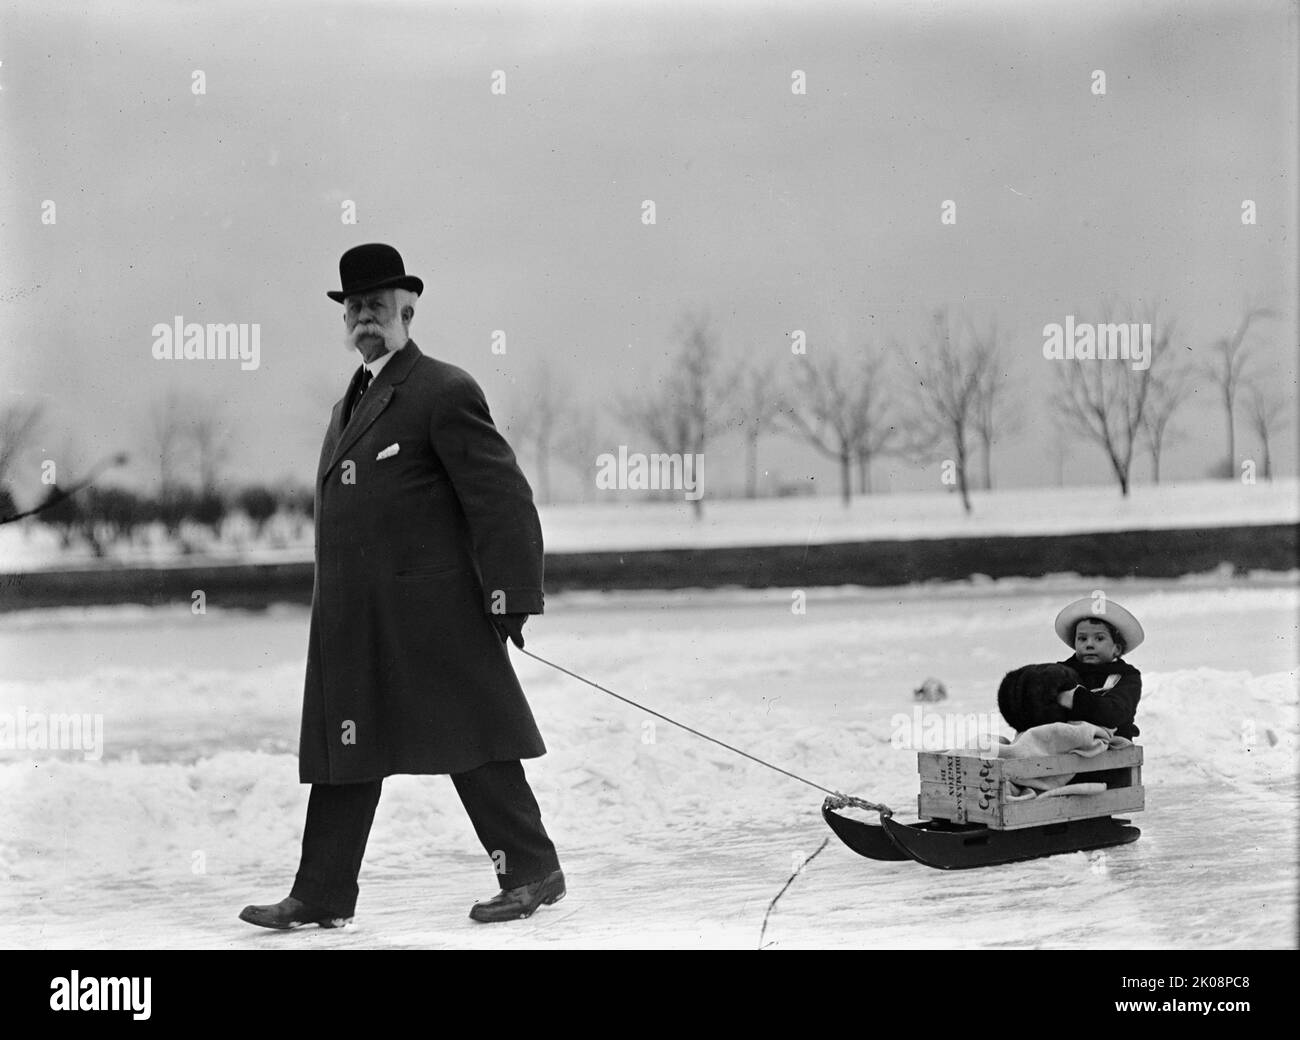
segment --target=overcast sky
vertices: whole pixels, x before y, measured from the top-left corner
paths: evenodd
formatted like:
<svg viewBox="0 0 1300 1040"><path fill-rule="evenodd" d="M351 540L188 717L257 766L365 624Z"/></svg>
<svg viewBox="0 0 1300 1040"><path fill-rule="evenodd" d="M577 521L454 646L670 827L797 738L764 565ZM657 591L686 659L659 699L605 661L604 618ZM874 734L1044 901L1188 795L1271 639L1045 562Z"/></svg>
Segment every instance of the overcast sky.
<svg viewBox="0 0 1300 1040"><path fill-rule="evenodd" d="M361 241L390 241L427 285L411 333L424 351L465 367L481 381L499 421L524 404L533 366L549 359L579 398L600 408L663 377L683 310L708 307L727 351L791 366L789 330L806 329L810 352L880 344L901 362L935 306L999 323L1029 421L997 448L995 471L1005 485L1052 482L1051 363L1042 360L1042 327L1108 296L1157 304L1179 323L1179 346L1204 358L1252 298L1280 311L1251 334L1257 375L1296 398L1297 20L1292 2L1050 3L440 5L421 3L62 3L21 0L0 13L0 335L0 396L46 402L46 433L13 483L21 501L34 496L39 458L70 458L75 467L110 449L137 453L127 480L152 480L156 467L139 453L145 413L170 386L219 396L238 436L231 477L311 482L325 420L357 361L342 347L340 309L323 295L338 284L338 254ZM261 364L154 361L152 327L174 319L261 324ZM1164 476L1194 478L1224 451L1223 416L1205 388L1179 417ZM787 482L835 471L790 441L770 440L762 457ZM935 487L937 471L887 460L876 471L880 486ZM708 480L741 483L739 447L726 441L711 451ZM1107 480L1100 452L1081 445L1067 467L1073 481ZM645 447L610 422L607 449ZM1296 469L1293 426L1278 451L1281 468ZM944 199L957 202L957 224L939 223ZM1244 199L1257 204L1258 225L1242 226ZM340 221L344 199L357 204L356 226ZM507 331L506 355L490 351L495 329ZM793 70L806 73L807 94L791 93ZM644 199L657 205L655 226L641 223ZM1092 93L1094 69L1106 72L1106 95ZM505 95L491 93L494 71L505 71ZM41 223L46 199L57 205L55 224ZM206 94L192 93L194 70L203 70ZM1242 453L1255 444L1241 422Z"/></svg>

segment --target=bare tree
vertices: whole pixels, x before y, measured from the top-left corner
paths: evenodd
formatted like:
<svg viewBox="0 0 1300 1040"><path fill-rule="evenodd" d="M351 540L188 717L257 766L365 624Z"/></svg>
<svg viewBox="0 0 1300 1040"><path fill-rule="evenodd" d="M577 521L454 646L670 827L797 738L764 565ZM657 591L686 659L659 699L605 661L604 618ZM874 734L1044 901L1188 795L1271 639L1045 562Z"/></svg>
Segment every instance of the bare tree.
<svg viewBox="0 0 1300 1040"><path fill-rule="evenodd" d="M893 390L885 373L885 357L880 353L865 347L856 370L860 424L860 434L855 445L855 457L858 465L859 489L864 494L872 493L871 466L876 457L894 452L900 442L901 430L892 408Z"/></svg>
<svg viewBox="0 0 1300 1040"><path fill-rule="evenodd" d="M708 442L725 429L724 404L727 390L720 373L718 339L705 313L687 314L677 325L676 338L681 347L658 391L642 398L624 398L618 403L624 420L664 453L702 456ZM703 496L691 500L696 517L703 516Z"/></svg>
<svg viewBox="0 0 1300 1040"><path fill-rule="evenodd" d="M213 397L194 397L190 403L187 419L187 432L193 448L198 472L200 489L206 493L214 492L219 481L222 470L229 459L231 450L231 426L227 419L223 403Z"/></svg>
<svg viewBox="0 0 1300 1040"><path fill-rule="evenodd" d="M1065 464L1069 456L1070 444L1069 432L1059 425L1054 424L1054 430L1052 440L1052 456L1054 468L1055 482L1058 487L1064 486Z"/></svg>
<svg viewBox="0 0 1300 1040"><path fill-rule="evenodd" d="M978 352L983 355L983 378L978 382L974 411L974 429L981 448L982 468L982 487L987 490L992 489L992 448L998 433L1010 433L1018 429L1023 418L1016 400L1009 392L1012 386L1002 353L996 323L983 335L972 331Z"/></svg>
<svg viewBox="0 0 1300 1040"><path fill-rule="evenodd" d="M572 398L565 388L568 382L563 373L557 374L549 360L543 359L535 364L516 388L511 400L510 417L507 429L516 443L526 446L536 469L539 502L547 505L552 501L550 463L558 427Z"/></svg>
<svg viewBox="0 0 1300 1040"><path fill-rule="evenodd" d="M0 406L0 487L5 487L10 470L18 454L23 451L35 435L39 427L42 416L41 404L20 402Z"/></svg>
<svg viewBox="0 0 1300 1040"><path fill-rule="evenodd" d="M981 400L991 366L990 341L971 335L964 346L953 332L946 308L936 312L926 335L920 341L913 364L913 410L908 428L909 440L907 452L914 456L930 455L938 449L952 452L953 475L966 513L972 512L969 494L969 469Z"/></svg>
<svg viewBox="0 0 1300 1040"><path fill-rule="evenodd" d="M181 479L182 469L192 467L197 473L199 490L209 494L214 492L231 453L231 427L222 404L218 399L171 388L155 401L148 412L143 433L148 452L157 460L160 488L163 497L170 495L186 483Z"/></svg>
<svg viewBox="0 0 1300 1040"><path fill-rule="evenodd" d="M179 485L179 471L188 453L185 432L186 407L183 394L171 387L148 410L144 432L144 439L148 454L153 455L158 465L160 491L164 495L168 494Z"/></svg>
<svg viewBox="0 0 1300 1040"><path fill-rule="evenodd" d="M745 496L752 499L757 497L758 443L763 434L779 429L784 396L777 383L775 366L770 363L756 364L746 359L734 374L731 418L745 445L746 473Z"/></svg>
<svg viewBox="0 0 1300 1040"><path fill-rule="evenodd" d="M1057 362L1058 380L1057 406L1076 430L1099 445L1106 455L1124 497L1129 493L1132 462L1149 404L1151 388L1157 368L1165 354L1172 334L1172 324L1161 323L1155 310L1151 308L1147 315L1151 330L1150 357L1146 368L1138 368L1135 361L1124 358L1079 360L1063 359ZM1115 304L1107 301L1101 308L1102 325L1114 325Z"/></svg>
<svg viewBox="0 0 1300 1040"><path fill-rule="evenodd" d="M1276 316L1276 311L1248 303L1243 308L1243 315L1231 335L1219 339L1214 343L1215 360L1206 366L1206 373L1218 388L1225 411L1227 431L1227 469L1230 475L1236 472L1235 443L1235 402L1241 383L1243 370L1249 357L1249 344L1244 341L1255 320Z"/></svg>
<svg viewBox="0 0 1300 1040"><path fill-rule="evenodd" d="M1148 391L1148 399L1141 420L1139 434L1151 457L1154 484L1160 484L1160 462L1163 449L1173 437L1170 428L1170 420L1192 390L1192 374L1187 368L1170 366L1161 374L1152 379ZM1169 328L1172 334L1172 321Z"/></svg>
<svg viewBox="0 0 1300 1040"><path fill-rule="evenodd" d="M1260 442L1263 458L1263 477L1267 480L1272 480L1271 453L1272 436L1285 427L1289 421L1290 411L1288 399L1270 385L1252 381L1246 399L1246 416L1248 424Z"/></svg>
<svg viewBox="0 0 1300 1040"><path fill-rule="evenodd" d="M842 503L850 505L852 490L852 464L858 459L868 468L872 458L886 449L897 435L897 428L891 422L886 403L887 390L883 373L883 357L868 349L851 362L836 353L804 358L797 364L794 394L782 413L788 427L820 453L838 462Z"/></svg>
<svg viewBox="0 0 1300 1040"><path fill-rule="evenodd" d="M539 501L545 505L554 501L551 463L556 460L589 481L597 440L597 421L594 411L574 394L568 372L543 359L534 366L516 387L511 399L506 430L512 442L530 457L536 474Z"/></svg>
<svg viewBox="0 0 1300 1040"><path fill-rule="evenodd" d="M575 399L570 402L564 416L564 421L558 428L552 447L555 459L574 471L580 479L581 497L586 501L594 485L592 464L599 450L600 437L600 424L594 409L584 402Z"/></svg>

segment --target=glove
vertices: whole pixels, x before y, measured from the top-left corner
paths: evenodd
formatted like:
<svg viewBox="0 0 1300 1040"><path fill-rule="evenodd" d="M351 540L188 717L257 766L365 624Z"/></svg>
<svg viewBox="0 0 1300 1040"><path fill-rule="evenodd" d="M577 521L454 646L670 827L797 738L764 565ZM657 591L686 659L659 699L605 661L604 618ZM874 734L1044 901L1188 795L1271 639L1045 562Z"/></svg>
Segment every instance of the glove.
<svg viewBox="0 0 1300 1040"><path fill-rule="evenodd" d="M524 639L521 631L529 615L525 613L508 613L510 614L492 616L492 622L504 644L509 638L521 650L524 646Z"/></svg>
<svg viewBox="0 0 1300 1040"><path fill-rule="evenodd" d="M1066 665L1053 663L1026 666L1007 673L998 689L998 706L1003 717L1018 733L1040 725L1068 721L1069 713L1057 700L1061 692L1079 685L1079 675Z"/></svg>

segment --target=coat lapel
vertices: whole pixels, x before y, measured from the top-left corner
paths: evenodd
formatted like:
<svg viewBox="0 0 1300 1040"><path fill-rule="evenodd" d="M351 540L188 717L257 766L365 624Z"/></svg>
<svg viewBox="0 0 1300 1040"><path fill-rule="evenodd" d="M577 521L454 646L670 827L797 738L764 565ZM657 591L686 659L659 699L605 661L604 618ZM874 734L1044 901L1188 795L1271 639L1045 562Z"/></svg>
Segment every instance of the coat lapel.
<svg viewBox="0 0 1300 1040"><path fill-rule="evenodd" d="M373 381L345 426L341 426L344 409L353 392L355 384L360 377L360 368L355 374L347 394L335 405L327 437L333 436L336 442L321 476L322 481L353 445L386 408L394 393L394 386L404 380L421 352L413 341L408 340L407 344L387 363Z"/></svg>
<svg viewBox="0 0 1300 1040"><path fill-rule="evenodd" d="M354 375L344 396L333 406L324 439L316 480L318 489L323 482L342 433L343 424L342 419L347 401L350 399L359 374L359 370Z"/></svg>

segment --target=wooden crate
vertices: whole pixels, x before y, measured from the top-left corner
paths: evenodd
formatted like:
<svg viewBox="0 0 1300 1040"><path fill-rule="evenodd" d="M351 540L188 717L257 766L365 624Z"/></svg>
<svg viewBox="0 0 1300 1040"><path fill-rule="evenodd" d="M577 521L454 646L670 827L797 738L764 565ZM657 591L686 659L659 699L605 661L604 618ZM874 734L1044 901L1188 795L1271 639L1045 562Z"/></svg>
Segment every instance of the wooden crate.
<svg viewBox="0 0 1300 1040"><path fill-rule="evenodd" d="M920 775L919 815L923 818L948 820L958 823L981 823L998 830L1011 830L1057 822L1141 811L1144 807L1144 790L1141 783L1142 747L1135 745L1086 757L1070 754L1018 759L987 758L974 751L918 752L918 771ZM1030 778L1073 773L1075 782L1105 782L1108 788L1104 793L1012 800L1009 783Z"/></svg>

